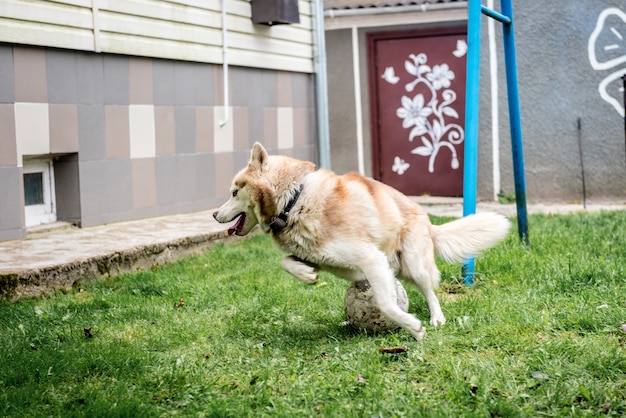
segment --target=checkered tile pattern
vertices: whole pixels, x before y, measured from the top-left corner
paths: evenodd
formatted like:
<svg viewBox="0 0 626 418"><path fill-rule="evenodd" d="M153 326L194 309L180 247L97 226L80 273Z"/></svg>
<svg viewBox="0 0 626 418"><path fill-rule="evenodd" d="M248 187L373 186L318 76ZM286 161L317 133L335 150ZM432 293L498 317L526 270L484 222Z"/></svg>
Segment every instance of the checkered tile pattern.
<svg viewBox="0 0 626 418"><path fill-rule="evenodd" d="M50 156L58 158L65 170L57 181L57 196L65 199L59 206L72 208L69 218L85 226L117 221L206 209L219 205L226 197L231 176L245 165L251 145L256 141L263 142L270 151L316 161L316 143L313 82L312 75L248 68L230 67L230 105L226 112L223 106L222 68L216 65L6 45L0 45L0 214L0 240L19 238L25 236L21 168L25 157Z"/></svg>

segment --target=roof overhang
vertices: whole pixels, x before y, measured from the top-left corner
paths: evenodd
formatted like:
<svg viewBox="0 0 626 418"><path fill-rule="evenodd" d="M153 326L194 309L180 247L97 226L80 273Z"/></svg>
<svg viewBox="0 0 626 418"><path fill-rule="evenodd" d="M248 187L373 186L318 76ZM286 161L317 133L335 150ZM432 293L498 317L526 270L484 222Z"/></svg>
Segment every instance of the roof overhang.
<svg viewBox="0 0 626 418"><path fill-rule="evenodd" d="M444 22L467 21L467 1L453 1L442 3L429 3L352 8L326 8L324 15L325 30L333 30L357 27L375 27ZM326 7L330 2L325 2Z"/></svg>

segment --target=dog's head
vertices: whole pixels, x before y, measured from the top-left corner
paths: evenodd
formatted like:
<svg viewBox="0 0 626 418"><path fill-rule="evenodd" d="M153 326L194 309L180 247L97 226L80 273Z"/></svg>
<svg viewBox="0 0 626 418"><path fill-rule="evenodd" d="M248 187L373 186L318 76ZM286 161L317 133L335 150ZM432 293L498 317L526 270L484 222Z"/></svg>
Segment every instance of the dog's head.
<svg viewBox="0 0 626 418"><path fill-rule="evenodd" d="M247 235L259 222L263 226L267 225L276 212L276 204L266 176L269 169L269 155L261 144L255 143L251 152L250 160L246 168L242 169L234 178L230 190L230 199L213 214L214 218L221 223L226 223L236 220L235 224L227 230L229 235L235 234L240 236Z"/></svg>
<svg viewBox="0 0 626 418"><path fill-rule="evenodd" d="M280 212L287 204L296 190L300 188L304 177L315 170L315 165L309 162L297 160L286 156L269 156L264 147L259 143L255 143L252 149L250 159L246 167L237 174L233 180L230 190L230 199L212 215L220 224L237 220L234 225L228 229L229 235L235 234L242 236L248 234L255 225L259 224L265 233L270 231L270 226Z"/></svg>

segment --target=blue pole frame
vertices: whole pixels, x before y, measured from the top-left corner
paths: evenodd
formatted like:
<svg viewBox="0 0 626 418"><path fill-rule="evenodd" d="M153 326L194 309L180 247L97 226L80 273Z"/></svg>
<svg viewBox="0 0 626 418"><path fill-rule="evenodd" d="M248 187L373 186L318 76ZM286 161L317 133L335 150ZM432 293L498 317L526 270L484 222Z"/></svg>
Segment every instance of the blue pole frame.
<svg viewBox="0 0 626 418"><path fill-rule="evenodd" d="M512 0L501 0L501 14L482 5L481 0L468 0L468 42L466 86L466 103L464 161L463 215L467 216L476 213L477 165L479 100L480 77L480 49L481 13L495 19L503 24L503 36L511 138L515 188L516 196L518 233L521 241L529 246L526 197L526 186L524 168L520 106L519 100ZM465 284L470 286L474 284L474 258L464 260L462 271Z"/></svg>

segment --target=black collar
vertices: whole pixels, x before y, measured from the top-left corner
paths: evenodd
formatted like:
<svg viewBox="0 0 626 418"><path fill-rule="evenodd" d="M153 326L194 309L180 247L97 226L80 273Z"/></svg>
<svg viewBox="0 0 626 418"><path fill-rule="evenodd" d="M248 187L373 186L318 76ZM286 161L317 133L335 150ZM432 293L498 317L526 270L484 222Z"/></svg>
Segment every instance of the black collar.
<svg viewBox="0 0 626 418"><path fill-rule="evenodd" d="M278 216L273 217L272 221L268 224L273 233L276 234L282 231L287 225L287 220L289 213L295 205L300 196L303 186L301 183L299 187L295 192L291 199L280 213Z"/></svg>

